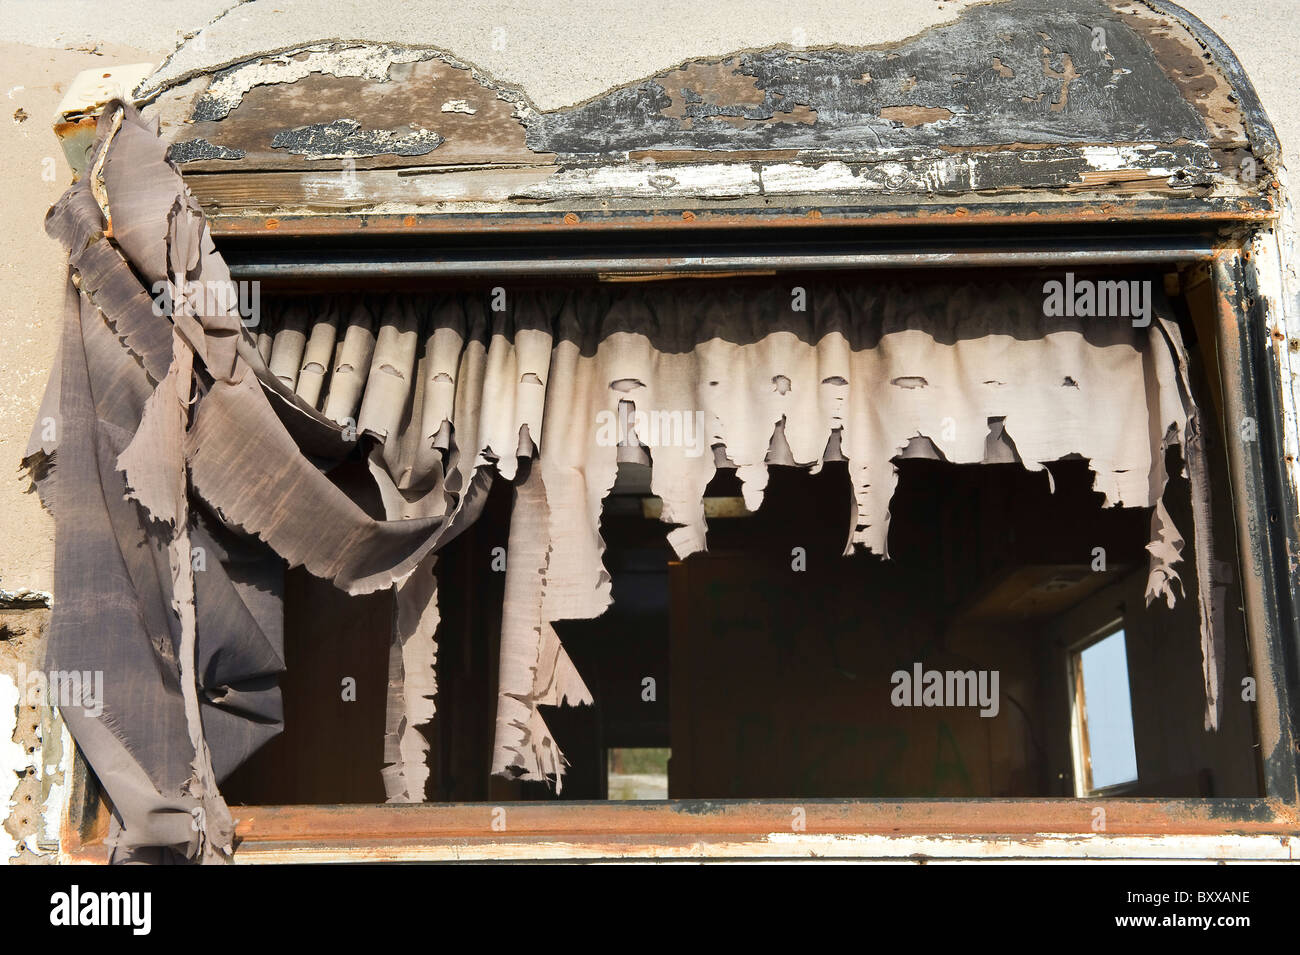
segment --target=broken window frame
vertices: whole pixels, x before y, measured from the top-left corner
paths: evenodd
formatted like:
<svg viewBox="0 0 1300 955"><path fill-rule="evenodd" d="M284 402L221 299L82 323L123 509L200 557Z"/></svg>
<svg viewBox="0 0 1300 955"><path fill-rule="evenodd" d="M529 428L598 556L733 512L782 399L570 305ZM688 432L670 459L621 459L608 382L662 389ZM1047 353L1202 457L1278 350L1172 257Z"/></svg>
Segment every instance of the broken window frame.
<svg viewBox="0 0 1300 955"><path fill-rule="evenodd" d="M1266 338L1268 300L1261 290L1251 244L1225 248L1197 234L1145 240L1081 229L1074 238L1055 236L992 248L987 242L926 243L915 252L899 252L900 244L863 242L809 254L747 249L737 233L715 242L708 263L670 247L602 257L603 272L749 271L943 264L1076 266L1109 263L1200 263L1211 303L1198 318L1212 324L1223 404L1214 421L1228 432L1226 444L1250 658L1257 689L1257 727L1273 727L1260 750L1260 798L1104 799L1106 847L1077 842L1098 835L1094 811L1099 795L1070 798L675 800L649 804L596 802L238 807L238 861L360 861L676 857L906 856L928 852L957 857L1007 855L1170 855L1188 858L1268 851L1290 858L1287 836L1300 835L1300 783L1296 747L1300 623L1293 598L1299 574L1286 555L1300 552L1295 507L1284 470L1283 403ZM385 249L344 255L328 249L309 258L256 249L252 256L229 255L234 278L295 276L344 282L370 276L447 274L449 261L422 250L401 259ZM92 773L77 752L63 822L61 858L66 861L106 861L109 811ZM557 241L513 268L524 275L595 269ZM461 252L460 275L499 272L502 257ZM1234 441L1228 424L1251 418L1259 425L1256 441ZM1284 837L1256 840L1245 848L1230 840L1259 836ZM333 223L339 237L349 235L348 219ZM998 836L1002 850L989 848L988 837Z"/></svg>

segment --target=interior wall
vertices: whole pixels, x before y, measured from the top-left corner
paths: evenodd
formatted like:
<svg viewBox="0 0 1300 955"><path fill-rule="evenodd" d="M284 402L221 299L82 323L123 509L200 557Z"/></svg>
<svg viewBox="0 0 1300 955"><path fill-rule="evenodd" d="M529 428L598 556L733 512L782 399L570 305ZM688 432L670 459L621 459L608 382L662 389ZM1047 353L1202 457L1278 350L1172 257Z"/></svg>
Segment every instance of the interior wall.
<svg viewBox="0 0 1300 955"><path fill-rule="evenodd" d="M1204 730L1204 697L1201 648L1195 636L1199 624L1194 554L1199 543L1189 532L1181 569L1184 597L1171 610L1160 603L1145 607L1145 570L1140 568L1087 599L1051 623L1045 634L1051 646L1051 660L1044 676L1049 708L1069 715L1067 667L1073 647L1118 619L1125 630L1138 772L1138 783L1124 790L1127 795L1150 797L1204 797L1257 796L1262 792L1254 695L1245 691L1244 681L1253 678L1237 563L1237 545L1222 431L1211 398L1202 397L1205 449L1212 491L1213 553L1220 577L1230 578L1222 593L1226 652L1221 690L1222 712L1218 731ZM1171 481L1165 499L1175 526L1192 528L1187 479L1177 476L1181 465L1175 452L1169 458ZM1069 740L1052 738L1051 773L1064 781L1073 778ZM1201 351L1192 351L1193 388L1203 397L1212 394Z"/></svg>
<svg viewBox="0 0 1300 955"><path fill-rule="evenodd" d="M1103 541L1119 563L1141 559L1146 510L1100 510L1081 465L1060 468L1053 494L1045 474L1030 474L1017 465L962 467L927 461L904 461L891 515L890 559L842 555L848 515L848 484L842 472L829 465L816 477L775 469L764 506L754 518L713 525L717 546L672 567L673 752L669 794L675 798L1001 796L1064 795L1047 773L1043 740L1062 729L1040 700L1045 653L1038 617L1023 614L1024 593L1015 589L1025 567L1087 565L1094 542ZM925 671L974 671L997 676L996 713L982 717L977 706L895 706L893 674L919 666Z"/></svg>
<svg viewBox="0 0 1300 955"><path fill-rule="evenodd" d="M711 521L711 550L676 562L664 540L664 525L641 515L641 498L610 499L602 525L616 603L601 619L560 623L560 634L597 700L595 707L547 708L546 718L570 763L562 791L488 777L495 720L496 667L512 487L497 481L481 519L440 556L439 712L432 726L430 801L606 798L605 753L612 746L671 746L670 798L1073 796L1067 656L1076 642L1120 615L1126 628L1142 796L1254 795L1257 789L1250 706L1227 694L1221 731L1205 733L1195 586L1174 609L1144 606L1146 509L1100 509L1085 462L1053 464L1053 483L1016 465L964 466L904 460L892 513L891 559L842 556L852 495L843 465L827 464L819 475L774 467L763 507L754 516ZM390 607L384 595L350 599L299 571L288 580L286 731L226 784L231 799L246 802L378 802L383 798L379 782ZM977 707L895 707L893 673L923 669L998 672L997 714L980 717ZM1072 597L1035 596L1026 569L1086 570ZM1229 618L1228 686L1247 665L1240 615ZM1188 525L1185 482L1176 482L1169 496L1174 519ZM722 471L708 493L721 499L740 491L732 472ZM339 701L339 680L357 674L357 703ZM1110 563L1103 574L1089 567L1095 546L1104 546Z"/></svg>
<svg viewBox="0 0 1300 955"><path fill-rule="evenodd" d="M393 623L393 600L390 591L352 597L301 567L286 571L284 601L284 672L280 675L285 728L220 784L229 804L375 803L385 801L382 777L389 648ZM361 507L373 515L383 511L363 460L356 458L335 469L331 480L348 490Z"/></svg>

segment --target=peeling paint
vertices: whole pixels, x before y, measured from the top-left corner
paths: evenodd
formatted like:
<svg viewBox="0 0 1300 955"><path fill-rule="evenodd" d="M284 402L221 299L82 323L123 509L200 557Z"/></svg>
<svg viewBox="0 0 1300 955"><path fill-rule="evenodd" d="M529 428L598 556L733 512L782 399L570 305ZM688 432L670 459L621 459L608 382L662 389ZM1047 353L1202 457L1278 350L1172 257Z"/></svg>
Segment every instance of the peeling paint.
<svg viewBox="0 0 1300 955"><path fill-rule="evenodd" d="M577 196L610 195L633 197L653 197L683 195L722 198L756 195L760 190L759 175L755 168L746 164L695 164L656 168L636 164L613 167L588 167L562 170L542 182L519 191L513 197L546 200L552 200Z"/></svg>
<svg viewBox="0 0 1300 955"><path fill-rule="evenodd" d="M293 154L316 160L370 157L380 155L420 156L431 152L443 143L444 139L439 133L412 125L408 131L379 130L362 130L360 123L353 119L342 118L329 123L313 124L276 133L272 140L272 148L285 149Z"/></svg>
<svg viewBox="0 0 1300 955"><path fill-rule="evenodd" d="M169 148L169 159L173 162L179 164L203 160L240 160L246 155L243 150L215 145L202 138L174 143Z"/></svg>
<svg viewBox="0 0 1300 955"><path fill-rule="evenodd" d="M920 145L973 146L1002 142L1037 144L1093 142L1208 142L1205 120L1158 64L1149 45L1119 17L1091 0L1063 0L1048 7L1031 0L1011 0L967 9L956 23L936 28L890 50L802 49L796 58L786 48L748 52L721 61L695 62L613 91L577 107L526 118L530 147L560 154L589 154L648 149L815 149ZM1104 23L1108 48L1093 51L1092 24ZM805 122L775 121L795 117L802 108ZM1129 72L1116 74L1116 60Z"/></svg>
<svg viewBox="0 0 1300 955"><path fill-rule="evenodd" d="M951 119L954 114L950 109L940 107L906 106L889 106L881 109L880 114L881 118L898 123L910 128Z"/></svg>
<svg viewBox="0 0 1300 955"><path fill-rule="evenodd" d="M52 601L52 596L49 592L23 588L14 591L0 590L0 607L8 609L29 609L39 607L50 608Z"/></svg>
<svg viewBox="0 0 1300 955"><path fill-rule="evenodd" d="M22 746L13 739L12 733L16 732L18 709L21 697L15 681L9 674L0 671L0 749L0 785L0 796L5 800L3 816L7 820L16 803L12 800L15 781L26 775L30 762ZM18 841L10 831L7 823L0 826L0 862L6 862L17 853Z"/></svg>
<svg viewBox="0 0 1300 955"><path fill-rule="evenodd" d="M382 82L386 80L393 64L416 62L433 58L432 50L416 50L392 46L342 46L330 44L318 44L300 50L259 59L253 62L237 65L217 73L206 90L195 104L193 119L199 121L222 120L239 106L245 94L256 86L292 83L314 73L323 73L338 77L362 77Z"/></svg>

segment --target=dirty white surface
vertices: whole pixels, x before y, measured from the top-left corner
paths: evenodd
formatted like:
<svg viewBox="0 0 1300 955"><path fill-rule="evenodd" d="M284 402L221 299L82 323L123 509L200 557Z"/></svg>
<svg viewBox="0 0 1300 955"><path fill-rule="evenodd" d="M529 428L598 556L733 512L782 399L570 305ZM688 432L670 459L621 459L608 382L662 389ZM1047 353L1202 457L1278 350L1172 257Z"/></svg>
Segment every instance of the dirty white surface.
<svg viewBox="0 0 1300 955"><path fill-rule="evenodd" d="M322 39L384 41L441 48L471 62L500 81L524 87L539 109L556 109L592 98L612 87L657 72L686 59L772 45L814 46L838 43L865 46L899 42L931 26L956 19L972 0L892 0L888 3L847 4L841 0L757 0L703 4L689 0L662 0L654 5L584 0L557 3L486 0L471 4L426 0L386 6L380 18L368 4L341 4L331 0L300 0L291 4L258 2L236 6L201 32L202 42L191 43L164 65L157 78L160 82L243 57L249 51L283 49Z"/></svg>
<svg viewBox="0 0 1300 955"><path fill-rule="evenodd" d="M0 35L6 42L56 50L122 45L166 56L189 35L238 4L233 0L99 0L5 0L0 5Z"/></svg>
<svg viewBox="0 0 1300 955"><path fill-rule="evenodd" d="M20 695L13 677L6 673L0 673L0 780L12 780L25 773L30 761L22 746L10 740L15 726ZM0 864L6 862L16 853L17 842L4 826L0 824ZM11 788L7 783L0 787L0 822L7 817L14 806L9 792Z"/></svg>

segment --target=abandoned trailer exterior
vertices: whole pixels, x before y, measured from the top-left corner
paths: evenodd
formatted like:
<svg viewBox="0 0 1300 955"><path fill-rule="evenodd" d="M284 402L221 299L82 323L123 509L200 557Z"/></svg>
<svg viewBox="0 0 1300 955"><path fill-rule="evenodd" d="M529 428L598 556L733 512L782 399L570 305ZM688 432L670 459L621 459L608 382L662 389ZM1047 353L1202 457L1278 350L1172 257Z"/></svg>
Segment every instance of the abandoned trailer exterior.
<svg viewBox="0 0 1300 955"><path fill-rule="evenodd" d="M1300 546L1294 236L1279 138L1237 56L1202 20L1165 0L1010 0L901 7L898 36L877 24L817 40L796 24L790 38L675 58L575 93L515 81L427 25L359 21L346 5L313 0L288 21L262 3L217 17L158 64L106 61L68 86L53 127L74 180L44 220L67 260L56 356L21 464L54 523L53 576L4 593L0 689L18 714L13 852L26 861L284 861L601 858L1150 858L1290 861L1300 829Z"/></svg>

